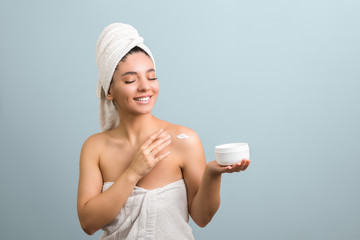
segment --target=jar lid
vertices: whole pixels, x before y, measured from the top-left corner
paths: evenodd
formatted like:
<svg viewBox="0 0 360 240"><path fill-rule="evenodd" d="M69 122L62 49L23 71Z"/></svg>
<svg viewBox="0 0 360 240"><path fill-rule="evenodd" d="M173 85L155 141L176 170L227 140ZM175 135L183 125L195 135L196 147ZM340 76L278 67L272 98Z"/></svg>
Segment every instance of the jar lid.
<svg viewBox="0 0 360 240"><path fill-rule="evenodd" d="M228 143L230 144L225 144L219 145L215 147L215 152L218 153L224 153L240 151L248 150L249 148L249 147L248 143Z"/></svg>

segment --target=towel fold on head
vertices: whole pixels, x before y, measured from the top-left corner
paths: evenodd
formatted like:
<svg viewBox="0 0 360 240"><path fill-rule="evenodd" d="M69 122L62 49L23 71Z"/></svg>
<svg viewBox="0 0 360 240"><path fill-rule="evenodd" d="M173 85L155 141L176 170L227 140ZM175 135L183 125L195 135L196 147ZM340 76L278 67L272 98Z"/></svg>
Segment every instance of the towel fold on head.
<svg viewBox="0 0 360 240"><path fill-rule="evenodd" d="M143 38L139 36L137 30L133 27L127 24L121 23L114 23L107 26L102 32L97 42L96 51L96 61L98 72L98 76L97 95L100 100L99 107L99 116L101 131L107 131L117 127L120 122L119 116L113 103L106 98L115 69L121 59L133 48L137 46L143 49L151 58L155 67L155 62L149 49L143 43Z"/></svg>

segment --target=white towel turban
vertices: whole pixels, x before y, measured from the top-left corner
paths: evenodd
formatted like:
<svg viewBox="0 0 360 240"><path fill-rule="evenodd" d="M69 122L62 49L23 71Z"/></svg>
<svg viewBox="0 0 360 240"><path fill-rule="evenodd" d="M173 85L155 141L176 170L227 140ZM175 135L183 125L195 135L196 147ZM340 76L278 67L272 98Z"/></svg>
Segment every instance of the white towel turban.
<svg viewBox="0 0 360 240"><path fill-rule="evenodd" d="M150 57L155 65L153 57L150 51L143 43L143 38L139 36L137 30L133 27L127 24L121 23L114 23L107 26L100 35L96 47L96 62L98 70L98 76L97 95L100 100L99 109L99 117L101 130L106 131L110 130L118 126L120 120L114 104L106 98L114 72L116 67L121 59L133 48L137 46L143 49Z"/></svg>

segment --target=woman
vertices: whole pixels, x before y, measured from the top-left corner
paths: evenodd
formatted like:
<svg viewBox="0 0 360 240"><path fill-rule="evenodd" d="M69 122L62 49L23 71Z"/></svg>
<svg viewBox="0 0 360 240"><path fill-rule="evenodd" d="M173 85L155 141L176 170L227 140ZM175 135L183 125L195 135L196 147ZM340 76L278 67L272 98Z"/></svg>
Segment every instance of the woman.
<svg viewBox="0 0 360 240"><path fill-rule="evenodd" d="M232 166L219 166L216 161L206 163L200 139L193 130L161 120L151 114L159 92L159 84L157 80L153 57L149 49L143 44L143 40L134 28L126 24L116 23L106 27L100 36L97 45L97 63L99 75L98 92L100 99L100 121L102 132L90 136L84 143L80 158L80 172L77 204L79 220L84 231L90 235L102 228L105 232L101 239L193 239L192 231L188 224L189 214L199 227L207 226L220 205L220 188L221 174L242 171L248 167L250 160L245 159Z"/></svg>

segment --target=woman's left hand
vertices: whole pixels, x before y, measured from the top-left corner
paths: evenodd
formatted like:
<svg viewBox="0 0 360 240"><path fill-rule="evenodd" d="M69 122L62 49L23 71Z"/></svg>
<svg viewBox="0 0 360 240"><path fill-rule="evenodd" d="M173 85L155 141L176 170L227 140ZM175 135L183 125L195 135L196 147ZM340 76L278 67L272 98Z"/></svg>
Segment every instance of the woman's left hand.
<svg viewBox="0 0 360 240"><path fill-rule="evenodd" d="M241 162L236 163L232 165L225 166L219 165L217 161L215 160L208 163L207 163L206 167L211 174L214 175L219 175L223 173L230 173L244 171L246 170L250 163L250 161L251 160L243 158Z"/></svg>

